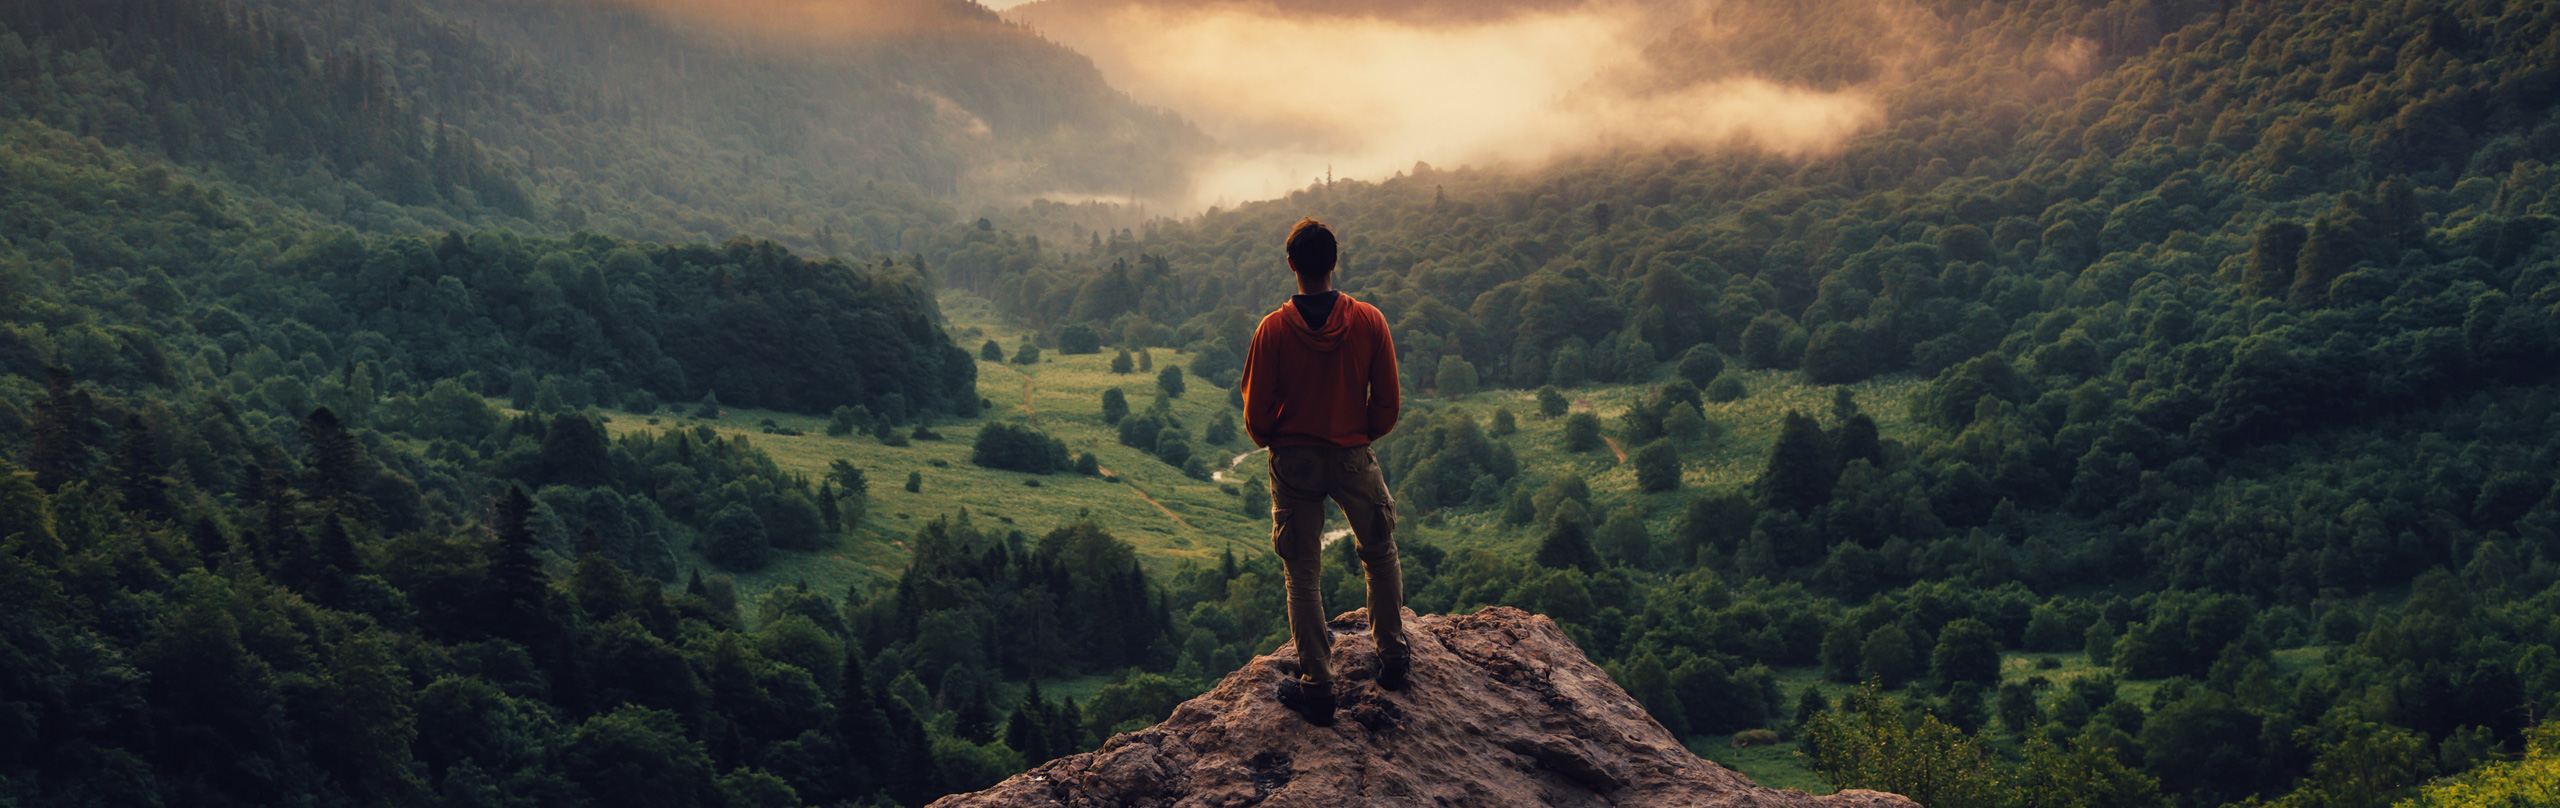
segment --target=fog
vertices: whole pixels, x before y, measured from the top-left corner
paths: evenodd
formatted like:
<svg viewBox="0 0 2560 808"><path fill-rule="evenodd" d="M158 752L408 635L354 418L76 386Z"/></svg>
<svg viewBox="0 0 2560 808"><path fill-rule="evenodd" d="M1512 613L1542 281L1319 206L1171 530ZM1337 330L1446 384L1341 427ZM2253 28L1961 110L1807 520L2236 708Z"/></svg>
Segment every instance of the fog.
<svg viewBox="0 0 2560 808"><path fill-rule="evenodd" d="M1014 18L1090 56L1112 82L1142 102L1165 106L1194 120L1225 146L1220 157L1197 169L1191 207L1272 198L1326 176L1379 179L1421 161L1447 166L1530 167L1556 158L1606 148L1679 146L1753 149L1789 156L1820 154L1883 119L1871 86L1824 91L1735 74L1688 83L1663 76L1644 57L1644 47L1706 6L1675 2L1529 7L1490 18L1352 16L1290 12L1262 3L1168 4L1049 0L1019 8Z"/></svg>

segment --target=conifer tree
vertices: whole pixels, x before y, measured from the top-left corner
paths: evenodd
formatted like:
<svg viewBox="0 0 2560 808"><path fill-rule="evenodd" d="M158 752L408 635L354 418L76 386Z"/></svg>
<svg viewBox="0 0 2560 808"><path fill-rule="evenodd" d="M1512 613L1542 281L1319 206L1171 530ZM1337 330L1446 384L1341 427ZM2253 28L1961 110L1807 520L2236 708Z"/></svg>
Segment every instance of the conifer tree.
<svg viewBox="0 0 2560 808"><path fill-rule="evenodd" d="M34 473L36 485L47 492L58 491L62 486L81 477L86 472L88 448L81 436L86 422L85 395L75 391L69 371L50 366L46 369L48 394L37 402L31 421L32 431L28 456L28 468Z"/></svg>
<svg viewBox="0 0 2560 808"><path fill-rule="evenodd" d="M1770 507L1803 514L1829 500L1837 476L1830 449L1821 429L1813 419L1790 409L1784 416L1780 433L1772 449L1766 469L1758 482L1760 493Z"/></svg>
<svg viewBox="0 0 2560 808"><path fill-rule="evenodd" d="M498 503L492 525L496 538L488 564L488 575L493 597L494 634L520 638L534 636L535 623L544 619L547 580L536 550L539 542L532 525L536 505L520 486L510 486L508 494Z"/></svg>
<svg viewBox="0 0 2560 808"><path fill-rule="evenodd" d="M128 414L119 435L115 469L118 490L127 511L149 518L166 521L175 517L175 509L168 496L169 483L164 465L159 461L156 443L148 427L137 414Z"/></svg>

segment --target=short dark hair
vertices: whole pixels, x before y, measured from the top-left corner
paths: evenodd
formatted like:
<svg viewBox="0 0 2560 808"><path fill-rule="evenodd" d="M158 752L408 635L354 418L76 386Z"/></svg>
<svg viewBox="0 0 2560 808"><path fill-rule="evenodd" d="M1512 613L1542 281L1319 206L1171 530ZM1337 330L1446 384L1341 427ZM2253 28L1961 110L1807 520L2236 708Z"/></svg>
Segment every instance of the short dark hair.
<svg viewBox="0 0 2560 808"><path fill-rule="evenodd" d="M1285 251L1293 269L1300 274L1327 274L1335 268L1338 256L1338 247L1334 232L1325 224L1312 217L1305 217L1293 226L1285 242Z"/></svg>

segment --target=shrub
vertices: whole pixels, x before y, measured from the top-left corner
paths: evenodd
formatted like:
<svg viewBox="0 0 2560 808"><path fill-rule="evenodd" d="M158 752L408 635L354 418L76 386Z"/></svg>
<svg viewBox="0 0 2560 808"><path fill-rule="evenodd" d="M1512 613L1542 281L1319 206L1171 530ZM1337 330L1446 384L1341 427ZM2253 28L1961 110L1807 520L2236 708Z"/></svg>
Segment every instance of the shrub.
<svg viewBox="0 0 2560 808"><path fill-rule="evenodd" d="M1565 448L1572 453L1588 452L1601 446L1601 425L1598 417L1588 412L1574 413L1566 422L1564 432Z"/></svg>

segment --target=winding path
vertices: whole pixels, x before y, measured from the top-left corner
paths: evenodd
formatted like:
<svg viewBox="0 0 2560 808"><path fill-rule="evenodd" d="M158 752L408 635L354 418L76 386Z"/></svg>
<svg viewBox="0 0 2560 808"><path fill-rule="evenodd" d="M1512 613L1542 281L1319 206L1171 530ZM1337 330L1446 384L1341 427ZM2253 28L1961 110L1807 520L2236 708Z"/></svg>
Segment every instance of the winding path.
<svg viewBox="0 0 2560 808"><path fill-rule="evenodd" d="M1155 507L1170 519L1187 530L1194 530L1198 529L1192 525L1124 477L1119 482L1136 493L1149 504ZM1098 471L1105 475L1117 476L1115 472L1106 467L1097 467Z"/></svg>

